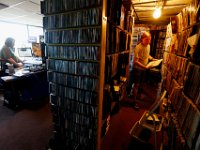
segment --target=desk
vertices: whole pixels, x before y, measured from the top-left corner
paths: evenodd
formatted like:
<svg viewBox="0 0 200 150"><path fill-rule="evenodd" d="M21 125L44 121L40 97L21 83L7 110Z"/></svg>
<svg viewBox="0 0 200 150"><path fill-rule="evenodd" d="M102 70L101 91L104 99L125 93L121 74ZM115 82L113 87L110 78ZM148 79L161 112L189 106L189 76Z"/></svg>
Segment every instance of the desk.
<svg viewBox="0 0 200 150"><path fill-rule="evenodd" d="M149 84L152 85L162 82L161 81L162 77L161 72L161 70L156 68L152 68L152 69L147 70L146 77L147 82L151 83Z"/></svg>
<svg viewBox="0 0 200 150"><path fill-rule="evenodd" d="M41 101L48 97L48 89L47 74L45 70L40 70L32 72L31 72L24 74L20 76L15 76L13 75L1 77L1 81L3 86L4 94L4 103L8 105L8 106L15 107L19 105L20 103L24 102L28 102L28 103Z"/></svg>

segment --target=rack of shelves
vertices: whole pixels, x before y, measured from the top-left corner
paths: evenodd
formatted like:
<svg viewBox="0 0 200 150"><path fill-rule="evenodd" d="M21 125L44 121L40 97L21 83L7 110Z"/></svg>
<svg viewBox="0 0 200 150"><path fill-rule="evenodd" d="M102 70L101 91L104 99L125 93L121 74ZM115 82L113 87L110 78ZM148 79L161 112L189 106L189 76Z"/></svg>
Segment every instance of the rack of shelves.
<svg viewBox="0 0 200 150"><path fill-rule="evenodd" d="M122 78L126 78L128 65L131 36L132 23L131 20L128 24L122 23L128 20L123 18L134 19L125 14L125 9L122 5L122 0L113 3L105 0L94 0L90 1L86 0L78 1L66 0L44 0L41 4L42 13L44 14L43 23L45 38L47 61L48 77L51 107L53 116L54 132L54 137L51 144L51 149L68 149L73 150L77 149L86 150L100 150L103 137L109 129L111 113L119 103L119 101L123 96L126 81ZM114 86L119 87L119 91L114 91Z"/></svg>
<svg viewBox="0 0 200 150"><path fill-rule="evenodd" d="M168 144L173 143L167 147L170 149L194 149L196 150L200 148L200 142L199 144L200 135L199 131L200 127L200 101L199 97L200 93L199 89L200 87L199 73L200 67L200 56L198 52L200 47L199 46L200 39L199 36L200 31L199 16L198 12L199 10L199 2L193 0L189 6L195 8L195 11L191 13L186 7L177 15L175 20L177 24L176 29L169 24L167 30L167 35L165 44L167 44L163 57L164 61L163 69L162 69L164 77L163 87L168 91L169 98L168 99L169 106L168 113L168 122L169 134L168 132L169 139ZM188 42L188 38L194 35L197 35L193 46L190 46Z"/></svg>
<svg viewBox="0 0 200 150"><path fill-rule="evenodd" d="M110 118L112 114L118 112L118 111L120 107L120 101L123 99L124 95L125 97L127 80L129 72L129 63L131 40L132 32L133 18L129 13L129 8L125 8L123 5L123 1L118 1L116 5L114 2L108 1L107 4L110 7L107 7L107 18L108 16L107 23L106 43L105 68L105 78L104 83L107 96L103 96L105 97L109 97L108 99L104 98L102 102L106 105L103 107L107 108L107 112L102 112L104 113L103 122L107 123L108 118ZM104 130L103 136L106 135L107 130L105 129L109 128L109 124L105 125L104 126L103 132ZM119 17L114 16L117 12L119 16Z"/></svg>
<svg viewBox="0 0 200 150"><path fill-rule="evenodd" d="M79 149L92 150L96 149L100 150L102 119L102 109L104 82L104 76L106 41L106 29L107 19L105 15L106 9L106 0L90 1L84 0L82 1L46 0L43 1L41 10L44 15L43 24L45 34L45 38L47 61L50 101L53 115L54 129L54 138L52 144L52 149Z"/></svg>

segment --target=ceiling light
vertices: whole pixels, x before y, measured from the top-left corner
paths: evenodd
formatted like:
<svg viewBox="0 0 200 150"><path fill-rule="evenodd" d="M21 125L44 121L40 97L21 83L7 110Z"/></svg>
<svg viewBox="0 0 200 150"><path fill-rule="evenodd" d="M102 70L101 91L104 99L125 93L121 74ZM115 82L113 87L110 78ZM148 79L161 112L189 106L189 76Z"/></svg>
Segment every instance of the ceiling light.
<svg viewBox="0 0 200 150"><path fill-rule="evenodd" d="M156 7L155 12L154 10L153 16L155 19L159 18L161 15L161 7Z"/></svg>

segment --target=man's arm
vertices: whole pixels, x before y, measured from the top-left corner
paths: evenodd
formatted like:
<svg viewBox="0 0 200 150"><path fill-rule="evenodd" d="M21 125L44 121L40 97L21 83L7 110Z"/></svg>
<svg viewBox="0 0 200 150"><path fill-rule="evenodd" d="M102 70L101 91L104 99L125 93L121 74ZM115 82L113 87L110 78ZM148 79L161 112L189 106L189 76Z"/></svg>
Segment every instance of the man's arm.
<svg viewBox="0 0 200 150"><path fill-rule="evenodd" d="M15 60L11 58L10 58L8 59L7 59L10 63L18 67L22 67L23 65L24 64L15 62Z"/></svg>
<svg viewBox="0 0 200 150"><path fill-rule="evenodd" d="M147 58L151 61L155 61L159 59L156 59L149 55L149 58Z"/></svg>
<svg viewBox="0 0 200 150"><path fill-rule="evenodd" d="M23 62L19 57L15 56L18 62L19 63L23 63Z"/></svg>

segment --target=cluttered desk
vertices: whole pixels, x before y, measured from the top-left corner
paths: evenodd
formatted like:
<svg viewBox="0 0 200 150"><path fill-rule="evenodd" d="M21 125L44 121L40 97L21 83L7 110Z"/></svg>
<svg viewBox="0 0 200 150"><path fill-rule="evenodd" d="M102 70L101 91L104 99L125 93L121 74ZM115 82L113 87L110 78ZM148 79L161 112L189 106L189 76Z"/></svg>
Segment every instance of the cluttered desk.
<svg viewBox="0 0 200 150"><path fill-rule="evenodd" d="M12 64L6 63L7 69L6 68L5 73L10 75L17 76L23 76L25 74L36 71L43 70L45 68L45 64L43 64L41 56L37 56L37 57L34 55L32 50L31 47L27 47L23 48L18 48L17 53L18 51L18 55L20 59L23 63L23 68L14 68L14 66Z"/></svg>
<svg viewBox="0 0 200 150"><path fill-rule="evenodd" d="M32 54L28 58L29 54L26 48L26 51L22 51L26 53L26 54L21 53L20 57L21 59L23 55L24 57L23 62L24 66L20 68L14 68L13 65L8 65L7 69L5 70L6 76L1 77L1 83L3 86L3 90L4 102L7 106L16 107L21 103L24 102L30 103L33 102L41 101L46 97L48 97L48 86L46 68L44 63L43 65L41 59L32 57L31 58Z"/></svg>
<svg viewBox="0 0 200 150"><path fill-rule="evenodd" d="M3 85L3 89L4 103L6 105L14 108L18 106L22 103L30 103L39 102L43 101L47 96L48 98L48 88L47 75L46 70L41 70L33 71L25 70L22 68L20 69L19 69L12 75L1 77L1 84Z"/></svg>
<svg viewBox="0 0 200 150"><path fill-rule="evenodd" d="M5 70L5 73L10 76L16 76L18 77L33 73L33 72L45 70L45 65L43 64L39 65L35 65L29 64L27 65L23 65L25 66L18 68L14 68L13 66L9 66L8 64L8 69Z"/></svg>
<svg viewBox="0 0 200 150"><path fill-rule="evenodd" d="M29 47L25 47L27 48L19 48L18 51L19 58L23 61L23 64L27 65L25 66L34 65L42 65L42 60L41 56L35 56L33 53L32 49Z"/></svg>

